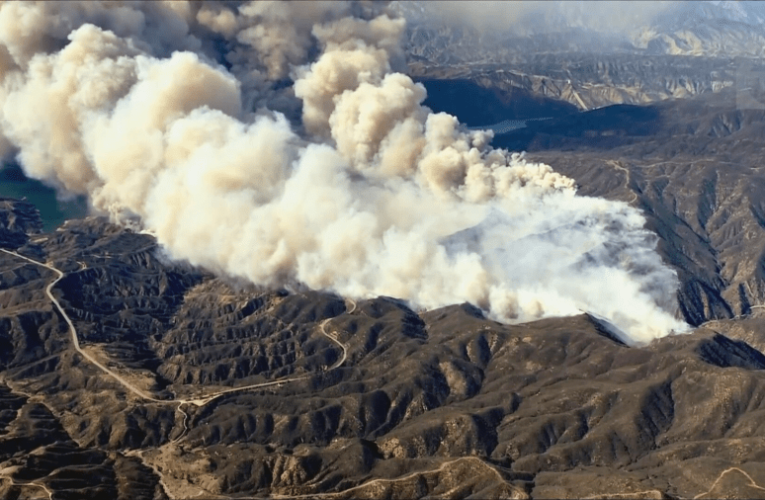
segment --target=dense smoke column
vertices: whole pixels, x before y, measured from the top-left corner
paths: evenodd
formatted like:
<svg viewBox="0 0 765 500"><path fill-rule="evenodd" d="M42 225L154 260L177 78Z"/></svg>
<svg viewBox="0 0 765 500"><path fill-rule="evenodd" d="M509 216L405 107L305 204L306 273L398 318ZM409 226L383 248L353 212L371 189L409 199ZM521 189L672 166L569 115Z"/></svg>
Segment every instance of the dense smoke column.
<svg viewBox="0 0 765 500"><path fill-rule="evenodd" d="M267 286L298 284L354 297L397 296L425 309L468 300L503 321L521 321L590 311L607 318L636 341L645 341L685 326L673 317L677 279L654 250L657 237L643 229L644 217L624 203L576 196L574 182L542 164L527 163L520 155L489 148L490 132L468 131L454 117L422 107L426 89L398 71L403 61L400 40L406 25L377 3L301 2L175 2L11 2L0 5L1 128L3 153L17 156L26 173L66 192L88 195L94 210L109 214L115 222L137 224L154 234L172 257Z"/></svg>

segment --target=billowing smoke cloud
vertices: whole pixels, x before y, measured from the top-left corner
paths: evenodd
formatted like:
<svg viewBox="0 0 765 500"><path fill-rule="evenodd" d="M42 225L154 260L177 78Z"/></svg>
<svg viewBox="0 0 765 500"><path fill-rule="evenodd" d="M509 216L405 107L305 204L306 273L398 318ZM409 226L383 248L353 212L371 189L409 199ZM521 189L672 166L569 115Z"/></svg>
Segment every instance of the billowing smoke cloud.
<svg viewBox="0 0 765 500"><path fill-rule="evenodd" d="M401 65L400 38L406 26L376 3L300 2L207 3L173 2L11 2L0 5L0 116L5 152L15 152L27 174L71 193L88 194L95 210L107 213L117 222L138 224L154 234L172 257L266 286L294 284L360 298L389 294L426 309L468 300L503 321L522 321L589 311L608 318L636 341L646 341L685 326L674 318L677 278L653 250L657 238L643 228L644 217L624 203L576 196L574 182L545 165L526 162L521 155L489 148L490 132L468 131L454 117L422 107L426 89L395 69ZM284 114L273 109L297 111L299 123Z"/></svg>

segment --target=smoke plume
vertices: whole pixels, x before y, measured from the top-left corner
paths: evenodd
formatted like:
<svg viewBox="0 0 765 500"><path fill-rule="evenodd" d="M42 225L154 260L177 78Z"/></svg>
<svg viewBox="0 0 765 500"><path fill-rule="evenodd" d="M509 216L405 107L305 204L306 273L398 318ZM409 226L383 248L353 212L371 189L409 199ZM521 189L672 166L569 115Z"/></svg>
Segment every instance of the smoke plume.
<svg viewBox="0 0 765 500"><path fill-rule="evenodd" d="M622 1L582 0L574 2L563 0L485 1L457 2L446 0L431 0L415 4L410 2L400 2L398 7L413 13L417 12L415 21L472 28L479 32L502 36L511 35L518 36L547 33L558 33L576 28L605 35L627 35L644 27L663 15L670 15L681 8L688 1L642 0Z"/></svg>
<svg viewBox="0 0 765 500"><path fill-rule="evenodd" d="M466 130L454 117L424 108L425 88L400 72L403 59L399 42L406 25L380 5L366 2L7 2L0 5L1 146L6 156L15 154L27 174L68 193L87 194L94 210L153 232L171 257L265 286L301 285L357 298L385 295L403 298L416 307L429 308L469 301L499 320L516 322L589 311L607 318L636 342L645 341L685 326L674 318L677 278L654 251L656 237L645 229L642 214L623 203L576 195L574 182L546 166L489 146L491 132Z"/></svg>

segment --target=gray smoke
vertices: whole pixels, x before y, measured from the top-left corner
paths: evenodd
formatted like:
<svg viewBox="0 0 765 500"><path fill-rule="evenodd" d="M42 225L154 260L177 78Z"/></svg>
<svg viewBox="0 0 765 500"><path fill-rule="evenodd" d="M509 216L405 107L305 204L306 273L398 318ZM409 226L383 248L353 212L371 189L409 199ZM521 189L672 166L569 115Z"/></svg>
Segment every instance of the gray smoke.
<svg viewBox="0 0 765 500"><path fill-rule="evenodd" d="M3 153L16 156L27 174L69 193L89 195L94 210L122 223L136 224L155 235L172 257L269 287L297 284L357 298L392 295L425 309L468 300L502 321L523 321L590 311L607 318L636 341L646 341L686 327L674 317L677 278L654 251L657 238L645 229L642 214L623 203L576 195L574 182L546 165L526 162L521 155L489 148L490 132L469 131L453 117L424 108L425 88L397 70L402 60L400 40L406 25L377 3L261 2L7 2L0 5L0 124Z"/></svg>
<svg viewBox="0 0 765 500"><path fill-rule="evenodd" d="M559 33L575 28L606 35L628 35L651 23L662 15L670 14L686 2L678 1L633 0L629 2L623 1L584 0L575 2L563 0L485 1L457 2L444 0L432 0L419 2L397 2L396 8L410 14L414 21L472 28L478 32L502 36L510 35L519 36L534 34Z"/></svg>

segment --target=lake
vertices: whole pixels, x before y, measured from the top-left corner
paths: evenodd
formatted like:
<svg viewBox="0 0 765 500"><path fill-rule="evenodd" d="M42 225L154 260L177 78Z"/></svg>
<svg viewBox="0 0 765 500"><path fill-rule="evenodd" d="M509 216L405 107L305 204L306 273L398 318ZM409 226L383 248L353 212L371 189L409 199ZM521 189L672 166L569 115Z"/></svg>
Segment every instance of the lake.
<svg viewBox="0 0 765 500"><path fill-rule="evenodd" d="M85 217L88 213L87 200L83 197L77 197L70 200L58 200L55 190L38 181L26 178L19 166L13 163L0 166L0 197L7 197L20 199L26 197L27 201L34 204L39 211L43 222L43 230L47 232L52 231L68 219Z"/></svg>

